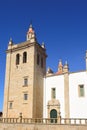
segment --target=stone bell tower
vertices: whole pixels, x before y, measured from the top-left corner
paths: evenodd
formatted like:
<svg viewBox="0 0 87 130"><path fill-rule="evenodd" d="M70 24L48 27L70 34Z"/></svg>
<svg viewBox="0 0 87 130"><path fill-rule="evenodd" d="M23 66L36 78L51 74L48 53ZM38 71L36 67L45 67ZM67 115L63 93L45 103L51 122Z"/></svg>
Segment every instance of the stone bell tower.
<svg viewBox="0 0 87 130"><path fill-rule="evenodd" d="M10 117L18 118L20 113L22 113L22 116L25 118L42 118L43 116L43 78L46 72L46 51L45 46L42 45L42 46L37 42L35 33L33 28L31 24L30 26L26 36L26 41L18 44L14 44L11 38L10 42L9 40L8 48L6 52L7 53L6 68L5 82L4 95L4 96L3 117L7 117L6 118Z"/></svg>

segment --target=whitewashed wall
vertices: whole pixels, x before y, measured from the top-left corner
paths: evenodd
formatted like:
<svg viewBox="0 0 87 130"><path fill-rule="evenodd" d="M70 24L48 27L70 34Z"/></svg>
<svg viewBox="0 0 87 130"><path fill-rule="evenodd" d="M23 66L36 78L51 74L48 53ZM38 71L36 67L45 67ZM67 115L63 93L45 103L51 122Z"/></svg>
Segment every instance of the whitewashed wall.
<svg viewBox="0 0 87 130"><path fill-rule="evenodd" d="M70 73L69 76L69 96L70 118L87 118L87 72L83 71L83 72ZM55 76L50 76L45 78L44 81L44 107L43 116L45 119L48 115L47 110L47 105L49 100L51 100L51 88L56 88L56 99L58 99L60 103L60 109L62 118L63 117L65 117L64 102L64 75L57 75ZM79 97L78 92L78 85L82 85L82 84L84 85L85 95L84 97Z"/></svg>
<svg viewBox="0 0 87 130"><path fill-rule="evenodd" d="M47 105L49 100L51 100L51 88L56 88L56 99L58 99L60 103L60 107L61 115L63 118L65 114L64 111L64 75L59 75L61 76L56 75L58 76L54 76L46 77L46 79L44 79L44 111L43 114L45 119L48 115L47 110Z"/></svg>
<svg viewBox="0 0 87 130"><path fill-rule="evenodd" d="M79 72L77 73L71 73L69 76L69 90L70 104L70 117L73 118L87 118L87 72ZM80 85L83 84L84 86L85 92L85 96L83 97L79 97L78 94L78 85Z"/></svg>

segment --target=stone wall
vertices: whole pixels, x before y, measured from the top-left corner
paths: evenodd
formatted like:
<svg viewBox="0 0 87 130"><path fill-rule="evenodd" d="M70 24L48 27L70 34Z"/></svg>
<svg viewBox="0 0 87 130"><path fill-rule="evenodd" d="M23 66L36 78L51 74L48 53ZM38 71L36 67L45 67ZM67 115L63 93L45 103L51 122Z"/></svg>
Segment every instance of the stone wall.
<svg viewBox="0 0 87 130"><path fill-rule="evenodd" d="M53 124L45 124L47 125L41 124L8 124L0 123L0 130L87 130L87 125L61 125L55 124L57 125Z"/></svg>

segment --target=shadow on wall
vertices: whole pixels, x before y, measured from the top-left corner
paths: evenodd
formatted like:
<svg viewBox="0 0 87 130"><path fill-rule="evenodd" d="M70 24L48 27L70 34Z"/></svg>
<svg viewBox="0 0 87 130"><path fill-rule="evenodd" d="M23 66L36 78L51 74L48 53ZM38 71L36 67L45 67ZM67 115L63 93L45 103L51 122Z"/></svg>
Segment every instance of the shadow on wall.
<svg viewBox="0 0 87 130"><path fill-rule="evenodd" d="M2 117L3 113L1 111L0 113L0 117Z"/></svg>

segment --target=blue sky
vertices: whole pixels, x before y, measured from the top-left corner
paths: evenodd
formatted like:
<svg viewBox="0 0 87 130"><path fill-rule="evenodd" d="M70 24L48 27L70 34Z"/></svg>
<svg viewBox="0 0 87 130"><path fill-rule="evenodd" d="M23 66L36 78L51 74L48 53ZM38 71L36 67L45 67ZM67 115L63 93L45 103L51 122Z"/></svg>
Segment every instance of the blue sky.
<svg viewBox="0 0 87 130"><path fill-rule="evenodd" d="M14 43L19 43L26 40L26 33L29 27L31 20L35 30L38 41L40 43L44 42L46 47L48 56L47 61L47 67L48 67L52 68L54 72L56 72L59 59L62 59L63 65L66 60L67 60L69 65L70 71L74 71L85 70L85 52L87 48L87 1L85 0L0 0L0 62L0 111L2 111L3 105L3 94L4 88L5 72L5 68L6 56L5 51L7 48L10 37L12 37Z"/></svg>

